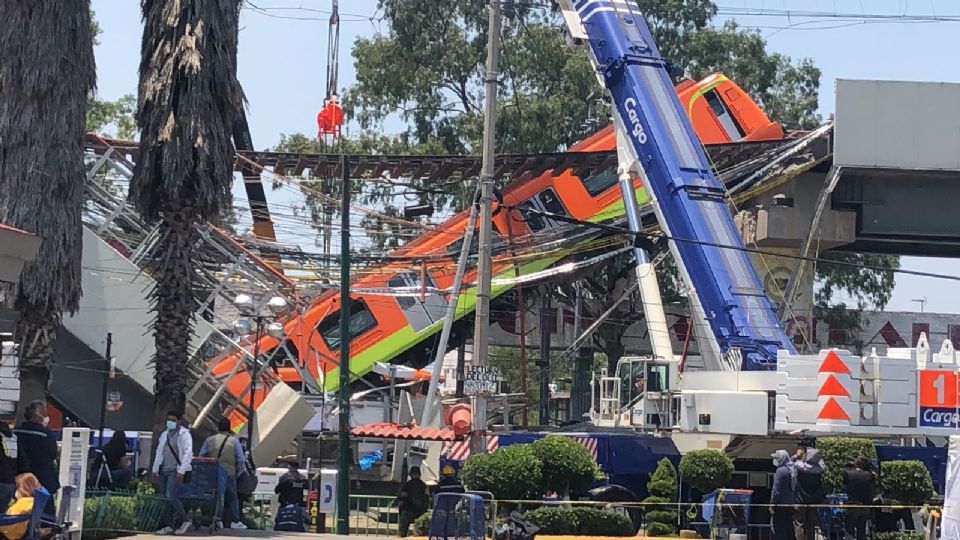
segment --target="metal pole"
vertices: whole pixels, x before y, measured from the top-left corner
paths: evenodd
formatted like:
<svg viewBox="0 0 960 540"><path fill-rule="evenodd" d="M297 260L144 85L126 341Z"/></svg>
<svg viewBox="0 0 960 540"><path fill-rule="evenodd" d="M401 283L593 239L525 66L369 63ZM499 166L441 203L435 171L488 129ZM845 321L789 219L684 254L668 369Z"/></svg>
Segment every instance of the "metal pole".
<svg viewBox="0 0 960 540"><path fill-rule="evenodd" d="M421 419L421 426L432 426L437 409L435 406L436 396L439 380L439 375L456 315L463 278L466 268L473 237L478 210L477 205L472 203L466 226L463 243L459 257L449 300L439 341L436 349L428 391ZM458 387L462 393L462 381ZM463 368L461 363L457 368Z"/></svg>
<svg viewBox="0 0 960 540"><path fill-rule="evenodd" d="M489 309L492 275L492 208L496 115L497 85L497 68L501 19L499 0L492 0L490 4L490 11L485 83L484 123L482 163L480 178L481 191L480 202L480 227L477 296L473 356L473 366L487 366L488 354ZM486 398L478 395L474 400L472 408L473 416L471 439L471 454L486 453Z"/></svg>
<svg viewBox="0 0 960 540"><path fill-rule="evenodd" d="M112 333L107 332L106 349L105 353L106 367L103 380L101 408L99 422L99 447L102 451L104 444L104 439L105 419L107 403L108 385L111 368L111 359Z"/></svg>
<svg viewBox="0 0 960 540"><path fill-rule="evenodd" d="M540 352L540 358L537 363L540 369L539 374L539 425L549 425L549 387L548 389L549 375L551 333L549 327L549 317L551 302L551 294L548 292L543 296L540 314L540 335L541 339Z"/></svg>
<svg viewBox="0 0 960 540"><path fill-rule="evenodd" d="M249 409L247 421L247 434L249 447L251 454L254 447L254 439L253 434L254 428L255 406L255 398L256 382L259 375L259 368L258 360L262 329L262 324L263 318L258 315L254 317L256 324L256 329L252 364L250 372L251 376L249 399Z"/></svg>
<svg viewBox="0 0 960 540"><path fill-rule="evenodd" d="M351 453L350 442L350 325L350 232L350 165L348 156L344 155L341 159L341 178L342 182L341 205L341 219L340 318L340 329L339 402L338 451L337 502L336 509L337 513L336 534L349 535L349 500Z"/></svg>

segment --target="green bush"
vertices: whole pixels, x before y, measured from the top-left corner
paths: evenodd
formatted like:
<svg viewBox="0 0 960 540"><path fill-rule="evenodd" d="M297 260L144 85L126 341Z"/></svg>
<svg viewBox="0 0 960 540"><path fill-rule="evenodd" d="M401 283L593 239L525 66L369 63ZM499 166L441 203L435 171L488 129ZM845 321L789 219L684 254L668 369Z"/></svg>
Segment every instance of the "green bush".
<svg viewBox="0 0 960 540"><path fill-rule="evenodd" d="M682 481L692 486L702 493L706 494L721 487L731 478L734 468L733 461L722 451L713 449L694 450L682 456L679 466Z"/></svg>
<svg viewBox="0 0 960 540"><path fill-rule="evenodd" d="M138 532L137 502L134 496L109 494L104 496L89 497L84 500L84 506L83 525L85 538L104 538L115 536L119 532Z"/></svg>
<svg viewBox="0 0 960 540"><path fill-rule="evenodd" d="M924 536L922 533L913 531L896 531L874 532L872 538L874 540L923 540Z"/></svg>
<svg viewBox="0 0 960 540"><path fill-rule="evenodd" d="M666 458L662 458L647 484L650 496L645 499L644 514L647 532L648 536L668 536L676 533L677 514L671 510L669 504L675 500L677 492L676 470L671 462Z"/></svg>
<svg viewBox="0 0 960 540"><path fill-rule="evenodd" d="M534 442L530 446L533 453L541 462L543 479L543 488L561 495L579 495L585 493L594 482L603 477L600 469L586 448L571 438L557 435L550 435Z"/></svg>
<svg viewBox="0 0 960 540"><path fill-rule="evenodd" d="M537 534L544 535L568 535L575 534L578 528L576 518L573 512L568 508L542 507L537 509L528 511L524 513L524 517L539 528Z"/></svg>
<svg viewBox="0 0 960 540"><path fill-rule="evenodd" d="M633 536L635 532L631 520L625 515L621 513L594 508L580 506L571 508L544 507L525 512L524 517L539 528L538 534L545 535L613 536Z"/></svg>
<svg viewBox="0 0 960 540"><path fill-rule="evenodd" d="M911 460L894 460L880 463L880 475L882 480L884 496L894 499L909 505L923 505L934 493L933 483L929 472L926 467L921 461Z"/></svg>
<svg viewBox="0 0 960 540"><path fill-rule="evenodd" d="M429 511L415 519L411 526L412 532L415 536L427 536L429 532L429 525L432 514L432 511Z"/></svg>
<svg viewBox="0 0 960 540"><path fill-rule="evenodd" d="M842 492L842 473L847 467L848 463L861 456L873 461L877 459L876 450L872 442L868 439L849 437L824 437L817 440L817 447L825 461L825 468L823 479L825 487L829 493Z"/></svg>
<svg viewBox="0 0 960 540"><path fill-rule="evenodd" d="M516 444L498 448L493 454L472 454L465 463L461 472L461 477L465 485L471 490L486 491L493 493L496 499L505 501L538 499L543 493L542 483L543 479L541 463L527 444Z"/></svg>

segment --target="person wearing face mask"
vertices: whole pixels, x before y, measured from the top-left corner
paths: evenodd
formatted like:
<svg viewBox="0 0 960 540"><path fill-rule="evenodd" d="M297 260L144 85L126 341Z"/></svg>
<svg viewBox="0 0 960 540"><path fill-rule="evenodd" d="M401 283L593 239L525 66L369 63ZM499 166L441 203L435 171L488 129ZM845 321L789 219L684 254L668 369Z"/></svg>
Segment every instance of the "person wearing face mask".
<svg viewBox="0 0 960 540"><path fill-rule="evenodd" d="M175 411L169 411L166 422L166 429L160 436L157 442L155 458L152 469L152 475L155 480L159 480L159 487L158 492L166 497L171 503L167 506L169 512L165 518L165 526L156 533L162 535L173 533L175 524L180 523L174 534L181 535L187 532L192 524L186 518L184 508L178 496L178 486L184 483L185 477L190 470L193 457L192 438L188 429L181 425L181 415Z"/></svg>
<svg viewBox="0 0 960 540"><path fill-rule="evenodd" d="M770 503L773 513L772 518L774 540L795 540L795 533L793 516L794 512L797 472L789 454L784 450L778 450L772 456L772 464L776 467L770 499Z"/></svg>
<svg viewBox="0 0 960 540"><path fill-rule="evenodd" d="M53 496L60 488L59 475L56 462L57 456L57 436L47 428L49 421L46 403L39 399L28 404L24 410L24 421L13 431L17 438L18 451L17 456L17 467L19 473L32 473L46 490ZM51 496L43 512L50 516L54 515L53 497Z"/></svg>

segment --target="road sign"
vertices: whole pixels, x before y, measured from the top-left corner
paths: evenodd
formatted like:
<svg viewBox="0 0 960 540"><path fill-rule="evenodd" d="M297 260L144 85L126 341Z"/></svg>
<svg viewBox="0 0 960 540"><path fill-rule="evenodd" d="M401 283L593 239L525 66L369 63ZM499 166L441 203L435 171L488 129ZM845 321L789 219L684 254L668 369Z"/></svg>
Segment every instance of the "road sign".
<svg viewBox="0 0 960 540"><path fill-rule="evenodd" d="M464 394L469 396L486 395L492 395L498 392L499 383L502 378L499 369L493 366L471 366L467 368L464 383Z"/></svg>
<svg viewBox="0 0 960 540"><path fill-rule="evenodd" d="M919 425L923 427L953 429L960 428L960 387L958 387L958 375L956 371L944 370L925 369L918 372L918 413Z"/></svg>

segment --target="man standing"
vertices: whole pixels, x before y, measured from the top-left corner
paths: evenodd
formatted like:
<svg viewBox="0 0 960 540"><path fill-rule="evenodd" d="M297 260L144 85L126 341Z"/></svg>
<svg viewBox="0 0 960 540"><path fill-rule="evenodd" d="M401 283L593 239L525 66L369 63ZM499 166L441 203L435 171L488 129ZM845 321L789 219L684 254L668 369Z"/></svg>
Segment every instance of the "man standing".
<svg viewBox="0 0 960 540"><path fill-rule="evenodd" d="M773 536L775 540L795 540L795 532L793 520L796 484L796 470L786 450L778 450L772 456L773 465L776 467L770 501L773 512L772 520L773 530Z"/></svg>
<svg viewBox="0 0 960 540"><path fill-rule="evenodd" d="M207 438L200 449L199 456L204 457L213 457L226 472L227 478L224 493L224 504L223 508L225 516L221 515L224 522L228 524L229 528L240 530L247 529L240 516L237 480L238 471L244 466L244 453L238 439L233 435L229 419L221 418L218 423L218 433Z"/></svg>
<svg viewBox="0 0 960 540"><path fill-rule="evenodd" d="M823 482L823 476L825 469L825 464L817 449L808 444L798 450L795 461L795 465L797 472L797 501L799 505L795 516L796 520L796 535L798 540L816 540L816 528L819 523L819 507L823 504L826 494Z"/></svg>
<svg viewBox="0 0 960 540"><path fill-rule="evenodd" d="M170 503L169 508L173 511L165 521L166 525L156 533L162 535L174 533L174 523L181 523L175 533L179 535L186 533L192 525L186 519L184 508L178 497L178 486L184 482L185 475L190 471L193 454L192 445L192 440L189 430L181 425L181 414L172 410L167 414L166 430L159 436L152 471L154 479L159 479L159 493L166 497Z"/></svg>
<svg viewBox="0 0 960 540"><path fill-rule="evenodd" d="M872 513L871 505L873 504L877 489L876 475L871 471L870 463L865 457L858 457L854 462L851 467L843 472L842 485L851 507L846 510L846 523L847 533L851 535L857 540L866 540L866 529Z"/></svg>
<svg viewBox="0 0 960 540"><path fill-rule="evenodd" d="M56 464L57 452L57 440L55 435L46 427L49 422L46 403L40 400L29 403L25 409L23 422L14 431L17 437L18 450L17 455L17 468L19 473L31 472L51 495L43 513L53 516L55 512L52 498L60 487L59 480L59 475Z"/></svg>
<svg viewBox="0 0 960 540"><path fill-rule="evenodd" d="M281 476L275 489L275 493L278 494L278 502L281 506L293 504L302 507L304 506L304 492L307 487L307 479L299 472L299 463L293 459L288 462L288 471Z"/></svg>

